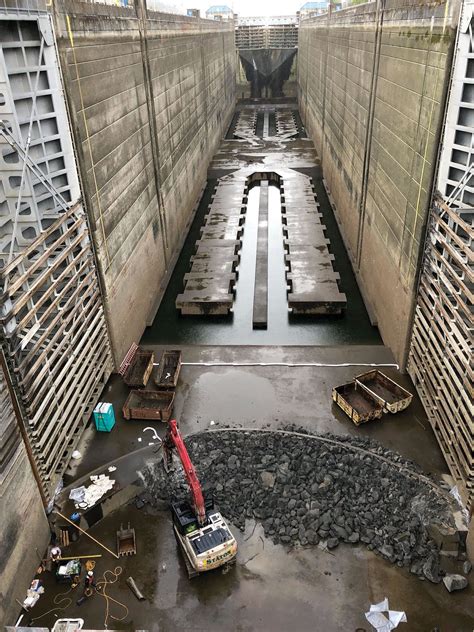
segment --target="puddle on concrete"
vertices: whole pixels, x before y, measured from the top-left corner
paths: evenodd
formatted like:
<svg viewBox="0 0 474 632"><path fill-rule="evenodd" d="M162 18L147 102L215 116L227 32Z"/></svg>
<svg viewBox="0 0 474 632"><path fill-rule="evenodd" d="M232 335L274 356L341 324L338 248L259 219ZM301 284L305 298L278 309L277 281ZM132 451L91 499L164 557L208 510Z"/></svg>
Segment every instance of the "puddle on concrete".
<svg viewBox="0 0 474 632"><path fill-rule="evenodd" d="M193 417L197 419L207 419L209 415L209 398L212 393L212 408L214 419L220 423L235 423L237 414L239 422L244 425L257 419L270 417L277 404L277 400L274 388L268 379L241 370L225 369L218 373L209 372L202 374L191 386L186 403L187 409L193 411Z"/></svg>
<svg viewBox="0 0 474 632"><path fill-rule="evenodd" d="M124 621L109 619L107 628L121 630L147 629L151 631L170 632L181 630L219 632L223 630L254 632L310 632L367 628L364 613L371 604L388 596L393 607L407 612L410 629L430 630L434 627L459 632L472 632L472 622L468 608L470 594L458 595L456 600L441 587L424 582L362 548L341 545L334 554L312 547L293 549L274 544L266 539L259 522L247 521L244 534L230 525L239 545L237 564L226 573L220 569L189 580L174 537L169 511L149 512L146 507L140 511L131 506L125 506L110 514L90 530L91 534L111 548L115 548L115 531L121 523L130 521L137 534L137 555L117 560L99 549L83 536L67 550L68 554L105 553L97 561L95 573L99 578L106 569L123 568L118 582L108 587L107 594L125 604L129 611ZM39 617L36 625L52 627L57 617L83 617L87 628L104 629L106 606L104 599L97 594L81 606L75 605L82 588L70 592L71 606L40 616L55 607L52 599L59 593L67 591L69 587L56 584L51 573L42 573L46 591L24 622L30 617ZM134 597L124 581L129 576L133 577L146 599L141 603ZM122 617L124 610L110 602L110 615Z"/></svg>

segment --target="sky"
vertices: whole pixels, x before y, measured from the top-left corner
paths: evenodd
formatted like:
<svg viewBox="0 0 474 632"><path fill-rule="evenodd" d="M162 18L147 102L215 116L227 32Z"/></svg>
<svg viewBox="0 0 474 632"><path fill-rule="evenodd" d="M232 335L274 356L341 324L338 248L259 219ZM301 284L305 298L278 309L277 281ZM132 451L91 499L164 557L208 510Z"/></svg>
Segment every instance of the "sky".
<svg viewBox="0 0 474 632"><path fill-rule="evenodd" d="M174 8L179 8L181 13L184 13L187 8L197 8L201 10L201 16L205 18L205 12L208 7L214 5L228 5L234 12L243 17L250 16L257 16L294 15L299 8L303 5L306 0L214 0L187 0L189 1L177 0L156 0L162 10ZM150 0L147 4L151 5Z"/></svg>

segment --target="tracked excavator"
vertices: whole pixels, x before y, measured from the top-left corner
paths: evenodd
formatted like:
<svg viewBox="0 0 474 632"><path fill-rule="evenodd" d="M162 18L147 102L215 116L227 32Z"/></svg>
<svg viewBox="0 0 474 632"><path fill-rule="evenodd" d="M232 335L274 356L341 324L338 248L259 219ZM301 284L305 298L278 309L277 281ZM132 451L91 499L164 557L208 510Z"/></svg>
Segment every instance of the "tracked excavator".
<svg viewBox="0 0 474 632"><path fill-rule="evenodd" d="M176 420L169 420L167 432L163 441L163 461L166 472L170 472L173 468L173 455L175 451L180 460L190 490L191 502L185 501L177 501L171 503L173 526L176 538L183 555L189 578L191 578L210 570L229 564L236 563L237 543L221 513L214 506L212 499L205 502L200 484L178 427Z"/></svg>

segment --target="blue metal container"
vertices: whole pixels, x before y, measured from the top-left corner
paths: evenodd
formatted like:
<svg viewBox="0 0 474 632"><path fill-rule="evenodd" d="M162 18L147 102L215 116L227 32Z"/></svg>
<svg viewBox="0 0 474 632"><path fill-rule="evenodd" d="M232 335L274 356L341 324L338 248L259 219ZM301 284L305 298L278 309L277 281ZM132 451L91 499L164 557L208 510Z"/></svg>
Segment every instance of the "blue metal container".
<svg viewBox="0 0 474 632"><path fill-rule="evenodd" d="M115 424L115 419L113 407L112 403L103 403L99 402L93 412L94 419L97 431L110 432Z"/></svg>

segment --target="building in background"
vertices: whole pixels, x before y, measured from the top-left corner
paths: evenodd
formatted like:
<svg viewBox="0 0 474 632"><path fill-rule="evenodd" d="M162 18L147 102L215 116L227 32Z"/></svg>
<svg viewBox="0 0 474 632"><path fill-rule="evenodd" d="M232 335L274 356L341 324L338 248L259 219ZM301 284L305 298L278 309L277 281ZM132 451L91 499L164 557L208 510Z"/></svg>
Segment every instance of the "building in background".
<svg viewBox="0 0 474 632"><path fill-rule="evenodd" d="M206 18L216 20L232 20L234 17L233 11L229 7L225 5L213 5L206 10Z"/></svg>
<svg viewBox="0 0 474 632"><path fill-rule="evenodd" d="M331 0L319 0L321 1L307 2L303 5L298 13L299 17L303 19L321 14L326 13L331 9L332 11L336 11L340 10L343 6L348 6L351 4L351 0L342 0L342 2L331 2Z"/></svg>
<svg viewBox="0 0 474 632"><path fill-rule="evenodd" d="M307 2L300 8L299 14L302 19L323 13L327 13L329 5L329 0L319 0L321 1Z"/></svg>

